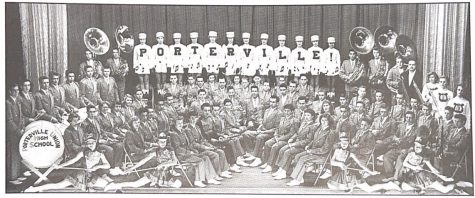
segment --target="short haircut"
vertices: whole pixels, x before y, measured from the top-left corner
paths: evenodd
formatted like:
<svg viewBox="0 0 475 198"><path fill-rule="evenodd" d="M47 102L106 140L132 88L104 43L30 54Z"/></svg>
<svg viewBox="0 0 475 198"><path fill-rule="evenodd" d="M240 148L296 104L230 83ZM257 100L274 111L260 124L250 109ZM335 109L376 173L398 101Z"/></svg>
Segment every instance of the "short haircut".
<svg viewBox="0 0 475 198"><path fill-rule="evenodd" d="M275 99L277 103L280 101L278 96L277 95L273 95L269 98L271 99Z"/></svg>
<svg viewBox="0 0 475 198"><path fill-rule="evenodd" d="M204 110L205 107L210 107L211 109L211 105L210 104L206 102L207 103L203 103L201 106L201 110Z"/></svg>
<svg viewBox="0 0 475 198"><path fill-rule="evenodd" d="M88 105L87 108L87 113L88 111L89 113L90 109L94 108L95 110L96 106L92 105Z"/></svg>
<svg viewBox="0 0 475 198"><path fill-rule="evenodd" d="M39 82L42 83L44 79L45 81L45 79L49 80L49 78L45 76L40 76L39 78Z"/></svg>
<svg viewBox="0 0 475 198"><path fill-rule="evenodd" d="M69 123L72 122L73 119L76 118L80 118L79 114L78 114L74 112L72 112L69 116L67 120Z"/></svg>
<svg viewBox="0 0 475 198"><path fill-rule="evenodd" d="M311 114L314 119L315 119L315 115L316 115L315 111L311 109L307 109L303 112L306 113L307 113Z"/></svg>
<svg viewBox="0 0 475 198"><path fill-rule="evenodd" d="M288 109L292 111L295 109L293 105L291 104L288 104L284 105L283 109L284 107L284 109Z"/></svg>
<svg viewBox="0 0 475 198"><path fill-rule="evenodd" d="M459 119L461 120L463 124L465 124L467 120L466 116L462 114L456 114L455 113L454 118Z"/></svg>
<svg viewBox="0 0 475 198"><path fill-rule="evenodd" d="M250 89L251 89L251 90L255 88L255 89L259 90L259 89L257 85L252 85Z"/></svg>
<svg viewBox="0 0 475 198"><path fill-rule="evenodd" d="M452 113L454 112L454 108L450 106L447 106L443 109L446 110Z"/></svg>
<svg viewBox="0 0 475 198"><path fill-rule="evenodd" d="M198 93L198 94L202 92L206 93L206 90L204 89L199 89L197 93Z"/></svg>
<svg viewBox="0 0 475 198"><path fill-rule="evenodd" d="M224 105L226 105L226 103L231 103L232 105L232 101L229 99L224 99L223 104Z"/></svg>

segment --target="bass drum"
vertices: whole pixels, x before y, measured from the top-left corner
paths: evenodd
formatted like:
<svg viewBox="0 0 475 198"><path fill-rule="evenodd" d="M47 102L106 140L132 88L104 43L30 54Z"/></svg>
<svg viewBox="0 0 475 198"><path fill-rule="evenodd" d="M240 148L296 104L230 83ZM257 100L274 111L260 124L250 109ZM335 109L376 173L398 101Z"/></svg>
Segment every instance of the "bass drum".
<svg viewBox="0 0 475 198"><path fill-rule="evenodd" d="M19 145L20 157L21 155L22 159L36 168L48 168L63 155L65 146L63 138L62 133L59 128L52 123L47 121L36 121L31 123L25 127L25 131L20 140Z"/></svg>

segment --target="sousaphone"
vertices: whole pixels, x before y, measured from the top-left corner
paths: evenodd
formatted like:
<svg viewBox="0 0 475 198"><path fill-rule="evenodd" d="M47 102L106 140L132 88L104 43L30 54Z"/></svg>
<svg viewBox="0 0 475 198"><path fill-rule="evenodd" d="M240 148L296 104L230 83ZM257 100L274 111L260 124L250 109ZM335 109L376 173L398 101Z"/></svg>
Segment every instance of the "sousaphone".
<svg viewBox="0 0 475 198"><path fill-rule="evenodd" d="M123 52L126 53L130 53L133 51L134 47L134 39L133 34L131 34L128 27L124 25L121 25L117 27L115 32L115 36L118 48Z"/></svg>
<svg viewBox="0 0 475 198"><path fill-rule="evenodd" d="M368 54L373 49L374 43L374 36L367 28L363 27L354 27L350 33L349 38L349 39L351 47L358 53L361 54Z"/></svg>
<svg viewBox="0 0 475 198"><path fill-rule="evenodd" d="M97 55L101 55L105 54L109 50L110 44L109 38L107 36L102 30L93 27L86 30L84 34L84 42L87 48L93 53Z"/></svg>
<svg viewBox="0 0 475 198"><path fill-rule="evenodd" d="M405 63L412 59L415 60L417 59L417 52L415 43L407 36L405 35L399 35L396 40L396 55L400 55Z"/></svg>
<svg viewBox="0 0 475 198"><path fill-rule="evenodd" d="M382 53L386 55L393 54L396 50L396 40L398 36L398 35L393 27L385 25L378 28L376 30L374 34L376 39L376 44L379 48Z"/></svg>

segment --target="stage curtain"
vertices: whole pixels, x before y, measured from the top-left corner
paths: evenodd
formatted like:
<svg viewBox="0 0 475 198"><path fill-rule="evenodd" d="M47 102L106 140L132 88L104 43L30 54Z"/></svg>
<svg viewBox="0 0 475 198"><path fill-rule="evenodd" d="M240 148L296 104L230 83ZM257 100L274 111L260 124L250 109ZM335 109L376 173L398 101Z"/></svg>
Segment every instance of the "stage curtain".
<svg viewBox="0 0 475 198"><path fill-rule="evenodd" d="M23 60L25 67L26 76L37 86L38 78L43 75L48 76L50 71L56 71L63 75L67 67L68 60L67 29L67 23L66 4L45 4L21 3L19 7L21 24L21 33L23 53Z"/></svg>
<svg viewBox="0 0 475 198"><path fill-rule="evenodd" d="M336 37L336 46L340 51L342 58L346 60L350 45L348 37L351 30L357 26L363 26L374 32L377 27L384 25L393 26L400 35L407 35L417 44L418 79L422 80L426 72L434 70L459 81L462 79L462 66L466 66L466 44L465 37L468 18L468 3L460 3L456 4L400 4L364 5L266 6L188 6L166 5L101 5L67 4L67 21L68 67L78 72L78 65L85 59L84 54L86 48L83 41L83 34L89 27L96 27L105 31L111 41L111 47L117 47L114 36L115 29L120 25L128 25L138 42L137 36L140 31L148 34L147 43L151 45L155 44L155 32L162 31L166 36L165 44L173 44L172 33L177 32L182 33L182 44L190 44L189 33L195 31L199 33L199 42L204 44L208 42L208 31L213 30L218 32L218 43L226 43L225 32L230 31L235 31L235 43L242 44L241 33L246 32L251 32L251 45L260 45L259 37L262 32L268 33L270 37L269 44L274 47L278 46L277 35L282 34L287 35L287 45L291 48L295 47L294 37L300 35L305 37L304 45L305 49L311 46L309 39L311 35L318 34L320 38L320 44L321 48L327 48L326 38L330 36ZM96 57L101 61L105 61L111 54L111 49L107 54ZM131 61L131 54L123 54L124 57ZM372 55L366 55L366 59L370 59ZM456 23L461 20L464 24ZM436 16L435 11L441 13Z"/></svg>
<svg viewBox="0 0 475 198"><path fill-rule="evenodd" d="M428 4L425 14L426 18L426 27L425 37L423 45L427 52L423 54L423 58L428 60L424 65L424 76L433 71L434 71L440 75L451 77L450 79L451 83L449 85L452 90L454 90L456 85L463 82L463 78L461 78L465 72L470 74L470 65L464 62L466 61L470 62L470 53L465 54L465 44L467 40L467 35L469 8L469 4ZM424 79L427 80L426 76ZM466 65L469 67L464 67Z"/></svg>

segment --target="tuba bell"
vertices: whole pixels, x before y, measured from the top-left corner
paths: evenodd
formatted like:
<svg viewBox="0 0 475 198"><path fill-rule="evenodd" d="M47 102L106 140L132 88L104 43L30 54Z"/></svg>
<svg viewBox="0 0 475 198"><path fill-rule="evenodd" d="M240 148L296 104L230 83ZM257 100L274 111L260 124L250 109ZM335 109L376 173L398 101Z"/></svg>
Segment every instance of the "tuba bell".
<svg viewBox="0 0 475 198"><path fill-rule="evenodd" d="M415 43L407 36L403 35L401 35L397 37L396 42L396 49L397 51L395 53L403 58L403 60L406 64L409 60L414 59L414 61L417 57L417 52Z"/></svg>
<svg viewBox="0 0 475 198"><path fill-rule="evenodd" d="M383 54L393 54L396 50L396 40L398 36L398 35L392 26L382 26L378 28L377 28L374 34L376 39L376 44L380 49Z"/></svg>
<svg viewBox="0 0 475 198"><path fill-rule="evenodd" d="M367 28L363 27L354 27L350 33L349 39L351 47L357 52L360 54L368 54L373 49L374 43L374 37L373 35Z"/></svg>
<svg viewBox="0 0 475 198"><path fill-rule="evenodd" d="M115 32L115 36L118 48L123 52L126 53L130 53L133 51L134 45L134 39L133 34L131 34L128 27L124 25L121 25L117 27Z"/></svg>
<svg viewBox="0 0 475 198"><path fill-rule="evenodd" d="M97 28L90 28L85 31L84 36L84 42L87 48L93 53L98 55L102 55L106 53L109 50L110 44L109 40L106 34L101 30Z"/></svg>

